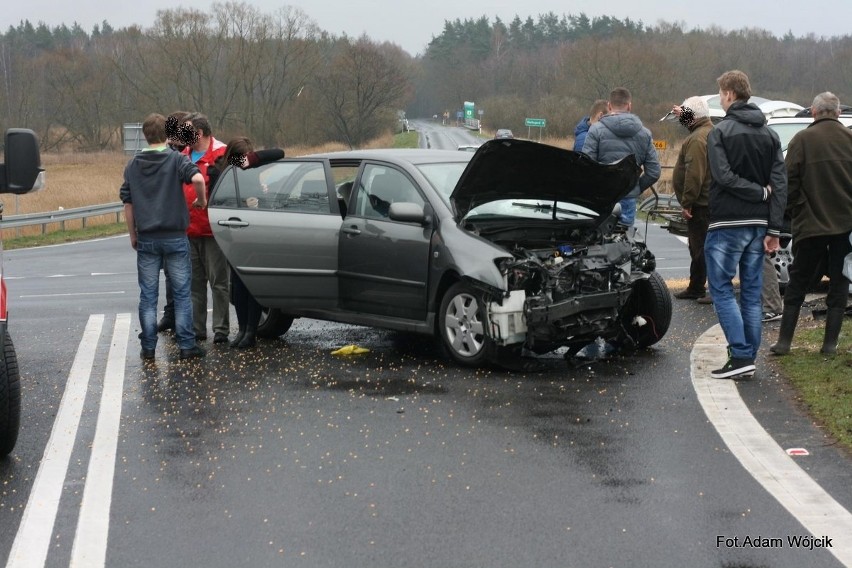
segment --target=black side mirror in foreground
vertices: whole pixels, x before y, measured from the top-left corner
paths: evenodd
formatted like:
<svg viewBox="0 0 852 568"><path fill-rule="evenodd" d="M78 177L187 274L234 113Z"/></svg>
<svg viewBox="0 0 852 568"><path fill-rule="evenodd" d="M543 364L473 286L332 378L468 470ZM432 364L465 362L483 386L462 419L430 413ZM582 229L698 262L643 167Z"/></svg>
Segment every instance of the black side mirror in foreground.
<svg viewBox="0 0 852 568"><path fill-rule="evenodd" d="M5 132L4 163L0 165L0 193L23 194L40 190L44 185L44 171L41 167L40 155L38 143L35 133L31 130L19 128L10 128Z"/></svg>

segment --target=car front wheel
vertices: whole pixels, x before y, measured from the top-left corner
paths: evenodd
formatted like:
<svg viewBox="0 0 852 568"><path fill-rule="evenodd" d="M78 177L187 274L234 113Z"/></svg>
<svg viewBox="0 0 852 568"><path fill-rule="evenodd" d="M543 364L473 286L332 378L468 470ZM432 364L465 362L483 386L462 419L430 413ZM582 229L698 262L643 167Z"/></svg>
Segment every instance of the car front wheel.
<svg viewBox="0 0 852 568"><path fill-rule="evenodd" d="M648 278L636 281L631 294L621 313L622 326L638 348L644 348L657 343L666 333L671 323L672 311L672 302L671 295L663 278L657 272L651 272Z"/></svg>
<svg viewBox="0 0 852 568"><path fill-rule="evenodd" d="M16 353L10 336L7 332L4 338L2 363L0 361L0 458L9 454L15 446L17 440L19 428L21 407L19 370L17 364Z"/></svg>
<svg viewBox="0 0 852 568"><path fill-rule="evenodd" d="M469 286L460 282L451 286L443 297L439 313L439 332L441 345L450 357L459 363L466 366L479 366L488 360L491 350L491 342L486 333L484 311L481 297L473 292Z"/></svg>

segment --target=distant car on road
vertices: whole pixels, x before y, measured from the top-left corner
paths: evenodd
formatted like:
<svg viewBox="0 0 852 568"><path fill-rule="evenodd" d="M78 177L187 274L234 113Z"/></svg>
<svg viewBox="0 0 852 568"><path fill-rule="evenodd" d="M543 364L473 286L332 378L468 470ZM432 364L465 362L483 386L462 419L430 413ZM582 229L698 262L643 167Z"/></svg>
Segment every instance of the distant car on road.
<svg viewBox="0 0 852 568"><path fill-rule="evenodd" d="M512 131L509 129L497 129L495 136L496 139L510 139L514 138Z"/></svg>
<svg viewBox="0 0 852 568"><path fill-rule="evenodd" d="M570 356L600 337L623 346L647 347L662 339L671 322L671 297L645 244L617 227L618 201L636 184L639 168L632 156L614 164L599 164L582 154L523 140L489 140L476 153L419 149L346 151L288 158L253 169L228 168L222 175L209 200L209 214L217 244L267 313L258 331L261 336L276 337L288 331L294 317L306 317L420 333L435 337L444 352L461 365L478 366L519 356L523 349L542 354L564 346Z"/></svg>

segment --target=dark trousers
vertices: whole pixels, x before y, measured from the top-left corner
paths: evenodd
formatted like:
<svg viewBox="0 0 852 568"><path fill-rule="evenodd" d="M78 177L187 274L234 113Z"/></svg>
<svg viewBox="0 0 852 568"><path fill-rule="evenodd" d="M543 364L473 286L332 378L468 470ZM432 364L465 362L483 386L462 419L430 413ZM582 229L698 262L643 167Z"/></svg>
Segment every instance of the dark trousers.
<svg viewBox="0 0 852 568"><path fill-rule="evenodd" d="M826 304L827 308L846 308L850 283L842 273L845 256L852 251L852 245L849 240L849 233L835 235L818 236L800 240L793 239L793 263L790 268L790 278L785 290L784 301L784 306L801 306L822 260L827 255L827 270L830 281Z"/></svg>
<svg viewBox="0 0 852 568"><path fill-rule="evenodd" d="M707 276L704 248L709 224L709 208L705 206L692 206L692 219L687 220L687 228L688 246L691 259L690 268L690 278L687 290L691 292L704 293Z"/></svg>
<svg viewBox="0 0 852 568"><path fill-rule="evenodd" d="M260 320L262 313L262 307L256 300L246 287L236 271L231 266L231 301L234 305L239 327L241 329L256 329Z"/></svg>

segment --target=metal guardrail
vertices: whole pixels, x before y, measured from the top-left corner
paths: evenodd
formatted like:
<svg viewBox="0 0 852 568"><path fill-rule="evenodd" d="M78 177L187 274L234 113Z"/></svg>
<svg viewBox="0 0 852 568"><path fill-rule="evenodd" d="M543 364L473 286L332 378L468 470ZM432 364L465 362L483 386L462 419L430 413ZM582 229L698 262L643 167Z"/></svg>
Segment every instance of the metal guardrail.
<svg viewBox="0 0 852 568"><path fill-rule="evenodd" d="M110 214L116 214L116 223L120 223L124 208L121 202L97 205L46 212L4 216L0 222L0 230L37 225L41 225L43 234L45 234L47 225L59 222L61 230L65 230L65 221L82 219L84 228L86 227L88 218Z"/></svg>

